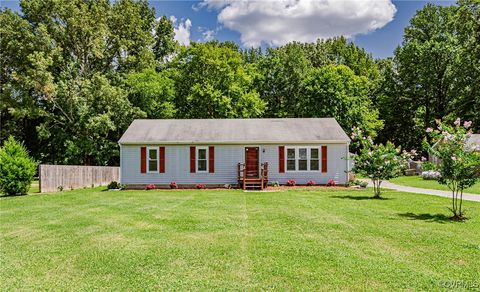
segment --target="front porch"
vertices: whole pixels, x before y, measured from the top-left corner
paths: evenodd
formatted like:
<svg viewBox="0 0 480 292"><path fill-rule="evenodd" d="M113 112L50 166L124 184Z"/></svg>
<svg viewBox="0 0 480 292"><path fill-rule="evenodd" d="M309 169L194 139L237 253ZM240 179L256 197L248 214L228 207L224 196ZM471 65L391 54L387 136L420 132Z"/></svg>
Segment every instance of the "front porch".
<svg viewBox="0 0 480 292"><path fill-rule="evenodd" d="M268 162L262 163L260 165L260 169L256 168L249 167L244 163L239 162L237 166L237 173L238 183L239 187L244 190L251 189L264 190L268 185Z"/></svg>

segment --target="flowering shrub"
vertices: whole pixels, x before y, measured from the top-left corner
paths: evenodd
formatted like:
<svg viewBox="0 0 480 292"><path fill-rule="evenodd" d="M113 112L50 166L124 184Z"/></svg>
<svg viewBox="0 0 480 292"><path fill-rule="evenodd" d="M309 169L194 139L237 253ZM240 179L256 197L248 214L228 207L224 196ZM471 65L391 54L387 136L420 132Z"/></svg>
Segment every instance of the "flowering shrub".
<svg viewBox="0 0 480 292"><path fill-rule="evenodd" d="M428 170L430 171L423 171L421 174L422 178L425 180L438 180L440 177L440 172L432 170Z"/></svg>
<svg viewBox="0 0 480 292"><path fill-rule="evenodd" d="M178 187L177 183L175 182L171 182L169 185L171 189L177 189Z"/></svg>
<svg viewBox="0 0 480 292"><path fill-rule="evenodd" d="M152 190L156 189L156 188L154 184L148 184L147 186L146 184L145 190Z"/></svg>
<svg viewBox="0 0 480 292"><path fill-rule="evenodd" d="M197 184L196 187L198 189L205 189L206 187L206 185L204 184Z"/></svg>
<svg viewBox="0 0 480 292"><path fill-rule="evenodd" d="M327 182L326 186L336 186L336 181L335 181L332 179L331 179Z"/></svg>
<svg viewBox="0 0 480 292"><path fill-rule="evenodd" d="M364 137L362 131L358 128L352 128L352 144L359 149L357 154L355 154L351 157L354 161L354 165L352 170L354 173L369 177L372 181L374 186L374 197L379 199L381 193L380 186L383 180L387 180L401 175L408 166L408 161L412 156L417 155L415 151L408 153L405 151L401 152L400 148L396 148L393 143L389 142L385 144L374 144L371 137Z"/></svg>
<svg viewBox="0 0 480 292"><path fill-rule="evenodd" d="M433 144L431 145L424 139L424 148L432 155L438 157L440 162L438 168L441 174L438 178L439 183L447 186L452 192L452 205L451 210L453 214L452 220L464 220L462 208L463 198L463 189L473 186L480 176L480 153L476 152L475 145L469 145L468 140L471 136L472 132L470 128L473 122L464 120L463 126L459 117L453 124L453 126L445 124L437 119L437 129L429 128L426 130L431 139Z"/></svg>
<svg viewBox="0 0 480 292"><path fill-rule="evenodd" d="M289 186L295 186L296 185L296 181L292 179L288 180L286 185Z"/></svg>
<svg viewBox="0 0 480 292"><path fill-rule="evenodd" d="M308 186L312 186L316 185L316 182L313 180L309 180L306 185Z"/></svg>

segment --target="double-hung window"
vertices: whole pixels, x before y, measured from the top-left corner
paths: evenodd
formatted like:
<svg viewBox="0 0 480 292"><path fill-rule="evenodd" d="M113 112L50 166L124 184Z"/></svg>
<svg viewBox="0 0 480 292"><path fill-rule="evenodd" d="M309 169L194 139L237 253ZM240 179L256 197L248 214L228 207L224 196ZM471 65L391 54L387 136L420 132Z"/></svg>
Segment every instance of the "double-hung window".
<svg viewBox="0 0 480 292"><path fill-rule="evenodd" d="M295 171L296 169L296 149L294 148L287 148L287 171Z"/></svg>
<svg viewBox="0 0 480 292"><path fill-rule="evenodd" d="M158 164L159 166L158 159L158 147L148 147L147 149L148 153L147 160L148 171L149 173L153 173L158 172Z"/></svg>
<svg viewBox="0 0 480 292"><path fill-rule="evenodd" d="M311 148L310 151L310 170L313 171L318 171L320 170L319 155L319 148Z"/></svg>
<svg viewBox="0 0 480 292"><path fill-rule="evenodd" d="M197 156L196 154L197 159L196 164L197 168L197 172L207 172L208 170L208 147L198 147L196 148L197 152Z"/></svg>
<svg viewBox="0 0 480 292"><path fill-rule="evenodd" d="M320 171L319 147L286 147L287 156L286 163L286 171Z"/></svg>

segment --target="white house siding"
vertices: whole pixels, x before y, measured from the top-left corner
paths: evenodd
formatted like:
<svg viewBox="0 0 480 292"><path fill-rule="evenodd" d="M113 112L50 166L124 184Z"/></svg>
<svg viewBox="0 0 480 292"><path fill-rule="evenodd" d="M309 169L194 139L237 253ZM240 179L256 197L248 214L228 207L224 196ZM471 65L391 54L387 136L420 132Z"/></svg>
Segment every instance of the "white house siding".
<svg viewBox="0 0 480 292"><path fill-rule="evenodd" d="M213 145L215 148L215 173L190 173L190 145L121 145L121 183L134 185L143 184L168 184L173 181L179 184L237 184L237 166L238 162L244 162L245 145ZM314 180L319 184L326 184L328 180L333 179L342 184L347 181L347 174L348 164L345 158L348 152L348 144L322 144L328 146L328 173L303 171L279 173L279 168L278 145L247 145L260 147L260 162L269 162L269 182L276 181L284 185L290 178L296 180L298 184L304 184L310 180ZM140 146L165 146L165 173L140 173ZM302 146L311 146L320 147L321 145L302 144ZM198 146L210 146L208 145L195 145ZM281 144L287 146L289 144ZM293 146L301 146L297 144Z"/></svg>

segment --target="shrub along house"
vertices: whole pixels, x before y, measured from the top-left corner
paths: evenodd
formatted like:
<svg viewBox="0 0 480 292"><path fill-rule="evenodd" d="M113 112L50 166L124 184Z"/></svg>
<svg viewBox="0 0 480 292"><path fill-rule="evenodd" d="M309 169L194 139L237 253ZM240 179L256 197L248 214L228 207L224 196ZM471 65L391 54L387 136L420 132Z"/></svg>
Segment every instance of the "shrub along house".
<svg viewBox="0 0 480 292"><path fill-rule="evenodd" d="M330 179L339 184L345 184L348 180L349 164L347 160L350 139L334 118L293 118L291 119L202 119L180 120L134 120L119 141L120 149L121 183L130 188L143 188L148 184L154 184L158 187L168 187L171 182L176 182L179 187L193 187L197 184L204 184L208 187L222 187L226 185L238 185L243 188L256 187L263 189L268 183L277 182L284 185L290 180L295 180L297 184L304 184L312 180L319 184L326 184Z"/></svg>

